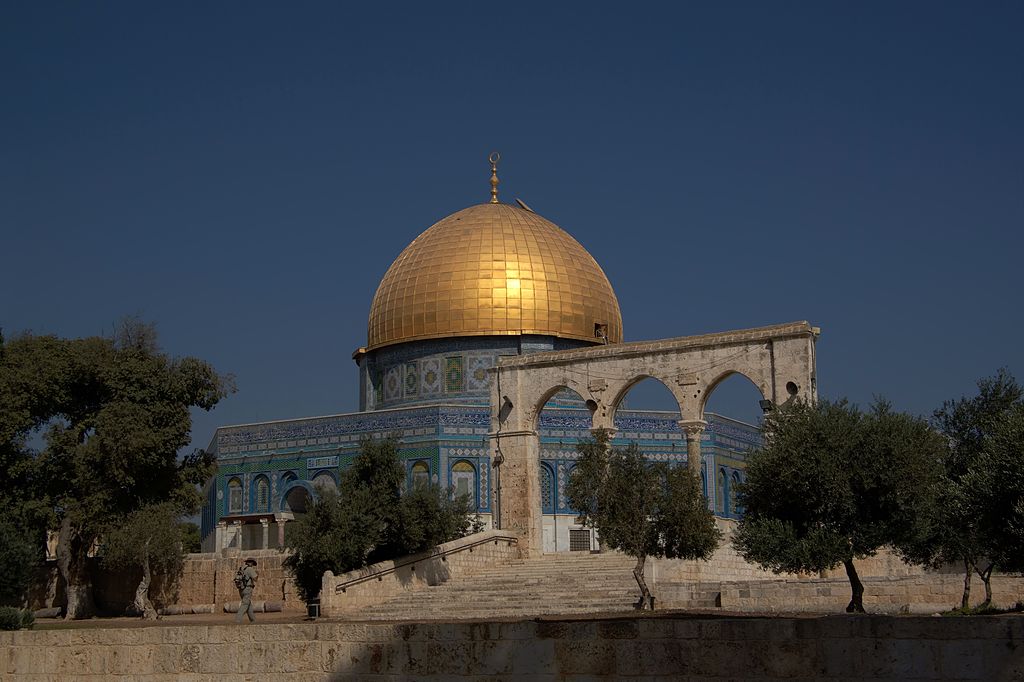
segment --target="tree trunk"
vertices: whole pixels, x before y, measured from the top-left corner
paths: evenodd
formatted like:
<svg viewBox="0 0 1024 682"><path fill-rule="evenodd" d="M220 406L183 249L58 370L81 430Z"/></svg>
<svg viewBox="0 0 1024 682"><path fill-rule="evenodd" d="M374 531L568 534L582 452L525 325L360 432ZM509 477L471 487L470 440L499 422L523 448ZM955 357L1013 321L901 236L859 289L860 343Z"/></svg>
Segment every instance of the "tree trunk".
<svg viewBox="0 0 1024 682"><path fill-rule="evenodd" d="M863 595L864 589L857 573L852 559L844 560L844 564L851 587L852 597L850 602L846 608L846 612L851 613L864 613L863 600Z"/></svg>
<svg viewBox="0 0 1024 682"><path fill-rule="evenodd" d="M157 619L157 613L148 595L148 590L151 583L151 572L150 563L148 557L148 550L149 540L146 540L144 552L147 553L142 562L143 573L142 578L136 590L133 606L143 619L149 620L153 620Z"/></svg>
<svg viewBox="0 0 1024 682"><path fill-rule="evenodd" d="M62 520L58 535L57 556L58 571L65 584L66 599L65 620L91 618L95 613L95 605L86 563L90 543L84 538L67 517Z"/></svg>
<svg viewBox="0 0 1024 682"><path fill-rule="evenodd" d="M971 561L964 557L964 586L961 603L961 610L966 611L970 609L970 600L973 565Z"/></svg>
<svg viewBox="0 0 1024 682"><path fill-rule="evenodd" d="M976 563L973 569L976 571L983 581L985 592L985 599L983 603L979 605L978 609L984 609L990 607L992 602L991 574L994 568L994 563L990 562L984 570L979 569Z"/></svg>
<svg viewBox="0 0 1024 682"><path fill-rule="evenodd" d="M642 555L637 558L636 566L633 570L633 574L639 586L641 594L640 600L635 605L638 610L653 610L653 599L644 578L644 569L646 557Z"/></svg>

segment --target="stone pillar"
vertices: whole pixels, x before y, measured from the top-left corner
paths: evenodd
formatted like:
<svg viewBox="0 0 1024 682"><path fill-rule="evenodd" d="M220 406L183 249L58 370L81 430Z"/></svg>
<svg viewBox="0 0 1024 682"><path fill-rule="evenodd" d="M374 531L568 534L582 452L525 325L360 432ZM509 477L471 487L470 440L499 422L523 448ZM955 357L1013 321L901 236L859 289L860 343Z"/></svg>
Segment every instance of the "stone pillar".
<svg viewBox="0 0 1024 682"><path fill-rule="evenodd" d="M219 551L228 547L228 542L227 523L224 521L218 521L216 526L215 535L215 543L216 551Z"/></svg>
<svg viewBox="0 0 1024 682"><path fill-rule="evenodd" d="M690 469L699 480L702 470L701 439L702 434L706 426L707 422L700 419L693 420L680 420L678 424L685 434L687 444L688 464ZM708 484L709 492L711 488L711 483L709 480Z"/></svg>
<svg viewBox="0 0 1024 682"><path fill-rule="evenodd" d="M237 540L237 549L240 551L244 550L244 535L242 529L242 520L232 521L233 531L233 535Z"/></svg>
<svg viewBox="0 0 1024 682"><path fill-rule="evenodd" d="M262 536L261 549L269 549L269 519L265 518L260 519L260 523L262 527Z"/></svg>
<svg viewBox="0 0 1024 682"><path fill-rule="evenodd" d="M539 440L536 431L514 431L492 434L503 457L501 472L500 524L502 529L516 532L520 539L520 547L524 557L537 556L542 552L543 534L539 484Z"/></svg>
<svg viewBox="0 0 1024 682"><path fill-rule="evenodd" d="M287 521L283 519L276 519L277 532L278 544L278 548L283 548L285 544L285 525Z"/></svg>

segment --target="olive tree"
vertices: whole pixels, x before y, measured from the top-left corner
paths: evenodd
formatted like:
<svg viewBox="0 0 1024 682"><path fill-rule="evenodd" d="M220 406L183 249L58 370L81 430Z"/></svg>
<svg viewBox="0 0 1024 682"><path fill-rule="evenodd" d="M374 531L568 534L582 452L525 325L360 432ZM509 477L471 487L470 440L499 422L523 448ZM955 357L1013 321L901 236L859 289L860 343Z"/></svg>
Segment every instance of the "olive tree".
<svg viewBox="0 0 1024 682"><path fill-rule="evenodd" d="M637 559L633 574L640 591L637 609L653 608L653 598L643 575L646 559L650 557L708 560L717 548L721 535L707 506L700 483L688 467L647 461L635 443L623 448L610 448L610 433L600 429L593 439L581 441L577 447L579 455L565 492L570 506L577 511L585 524L597 530L604 544Z"/></svg>
<svg viewBox="0 0 1024 682"><path fill-rule="evenodd" d="M360 452L341 476L338 491L322 490L305 515L295 523L288 542L290 554L283 563L291 572L300 596L307 602L319 596L323 572L330 570L337 575L366 565L423 551L480 529L473 521L469 500L465 497L457 497L435 485L404 491L405 469L399 456L397 439L390 438L381 440L363 440Z"/></svg>
<svg viewBox="0 0 1024 682"><path fill-rule="evenodd" d="M852 590L847 612L863 612L863 588L854 561L874 554L884 545L905 546L926 531L921 525L935 505L944 443L924 420L892 411L886 402L877 402L867 415L845 401L810 404L798 401L767 414L764 424L764 446L750 454L746 480L738 486L738 500L745 510L732 541L746 559L775 572L820 572L844 565Z"/></svg>
<svg viewBox="0 0 1024 682"><path fill-rule="evenodd" d="M110 523L148 505L169 502L184 507L198 502L196 484L206 477L211 460L201 449L180 460L177 454L190 442L191 408L212 409L233 387L230 377L220 376L208 363L193 357L172 358L159 349L154 326L127 319L112 337L72 339L25 334L3 342L0 357L0 452L5 468L13 467L25 481L39 508L47 511L47 524L58 529L57 565L66 587L66 618L88 617L95 611L86 557ZM38 452L31 446L32 436L41 432L44 444Z"/></svg>

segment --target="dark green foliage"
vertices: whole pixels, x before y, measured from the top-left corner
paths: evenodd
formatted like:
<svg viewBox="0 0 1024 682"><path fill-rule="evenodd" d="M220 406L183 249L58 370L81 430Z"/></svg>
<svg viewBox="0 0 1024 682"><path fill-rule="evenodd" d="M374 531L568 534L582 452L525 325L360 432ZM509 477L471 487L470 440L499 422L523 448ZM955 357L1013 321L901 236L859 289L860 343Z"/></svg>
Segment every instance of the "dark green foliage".
<svg viewBox="0 0 1024 682"><path fill-rule="evenodd" d="M454 498L434 485L401 493L406 473L398 454L398 443L394 438L380 441L364 440L360 453L342 474L338 492L324 490L310 506L306 515L294 524L288 544L291 554L285 560L285 566L290 569L301 597L308 602L320 594L322 573L329 570L338 575L372 563L395 559L425 550L468 534L471 524L469 500L462 498Z"/></svg>
<svg viewBox="0 0 1024 682"><path fill-rule="evenodd" d="M34 615L29 611L6 606L0 608L0 630L5 630L32 629L34 625Z"/></svg>
<svg viewBox="0 0 1024 682"><path fill-rule="evenodd" d="M24 603L26 593L31 583L36 567L41 564L43 557L42 550L43 544L22 529L7 520L0 520L0 605L18 606Z"/></svg>
<svg viewBox="0 0 1024 682"><path fill-rule="evenodd" d="M197 553L201 552L201 544L200 529L198 525L192 522L181 522L179 525L182 549L186 554L191 553Z"/></svg>
<svg viewBox="0 0 1024 682"><path fill-rule="evenodd" d="M939 505L932 512L930 532L908 548L907 557L914 562L934 566L951 563L963 566L965 573L961 609L969 609L972 572L982 578L986 592L985 606L992 601L990 576L997 564L1011 571L1019 568L1022 544L1006 543L1021 512L1015 508L1021 489L1015 493L1013 487L1019 479L1014 470L1019 467L1020 440L1015 441L1015 424L1024 401L1024 390L1006 370L999 370L994 376L978 380L978 395L947 401L933 415L933 424L947 440L948 447L944 463Z"/></svg>
<svg viewBox="0 0 1024 682"><path fill-rule="evenodd" d="M102 559L104 564L111 569L130 567L141 569L142 577L137 587L133 607L135 613L146 618L156 618L156 612L149 591L154 573L165 577L165 584L174 582L180 574L183 566L185 553L182 544L182 524L178 519L181 511L172 503L165 502L140 509L118 520L106 529L102 536Z"/></svg>
<svg viewBox="0 0 1024 682"><path fill-rule="evenodd" d="M6 478L0 502L16 490L25 502L18 506L35 527L59 528L58 565L67 587L69 617L88 616L92 610L90 579L85 568L85 556L101 532L113 521L147 505L169 502L183 511L196 507L200 501L195 484L207 478L213 461L201 450L181 461L176 453L190 442L190 407L211 408L232 389L230 378L219 376L207 363L193 358L174 359L159 351L153 326L128 319L112 338L65 339L27 334L4 342L0 359L0 474ZM37 453L28 445L33 435L41 432L46 445Z"/></svg>
<svg viewBox="0 0 1024 682"><path fill-rule="evenodd" d="M1016 403L1006 410L992 427L985 441L980 465L972 469L966 478L966 486L973 491L974 505L979 513L979 525L984 531L989 557L1002 571L1024 571L1024 404Z"/></svg>
<svg viewBox="0 0 1024 682"><path fill-rule="evenodd" d="M597 529L603 543L639 560L634 573L641 591L640 608L650 605L650 593L643 578L643 566L647 557L708 559L717 547L721 536L706 505L699 482L688 468L646 461L635 443L624 449L610 448L609 433L599 430L593 440L583 441L577 446L580 454L566 489L566 494L571 507L578 512L586 524Z"/></svg>
<svg viewBox="0 0 1024 682"><path fill-rule="evenodd" d="M737 550L747 559L775 572L819 572L844 564L850 579L853 596L848 610L863 611L862 590L853 560L874 554L884 544L903 546L923 534L922 522L935 502L944 443L921 419L892 411L886 403L880 401L866 416L846 402L821 402L814 406L797 402L765 416L765 445L750 456L746 481L738 487L738 502L746 509L733 538Z"/></svg>

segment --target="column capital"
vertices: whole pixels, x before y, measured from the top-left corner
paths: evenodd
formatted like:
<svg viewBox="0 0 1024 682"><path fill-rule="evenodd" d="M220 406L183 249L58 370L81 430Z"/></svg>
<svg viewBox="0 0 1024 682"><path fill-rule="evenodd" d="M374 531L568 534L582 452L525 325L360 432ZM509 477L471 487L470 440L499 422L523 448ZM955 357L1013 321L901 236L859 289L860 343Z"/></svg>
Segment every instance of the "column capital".
<svg viewBox="0 0 1024 682"><path fill-rule="evenodd" d="M698 419L696 420L679 420L677 423L686 435L687 440L699 438L707 426L707 422L704 420Z"/></svg>
<svg viewBox="0 0 1024 682"><path fill-rule="evenodd" d="M268 518L261 518L260 520L260 524L265 527L269 526L270 519Z"/></svg>

